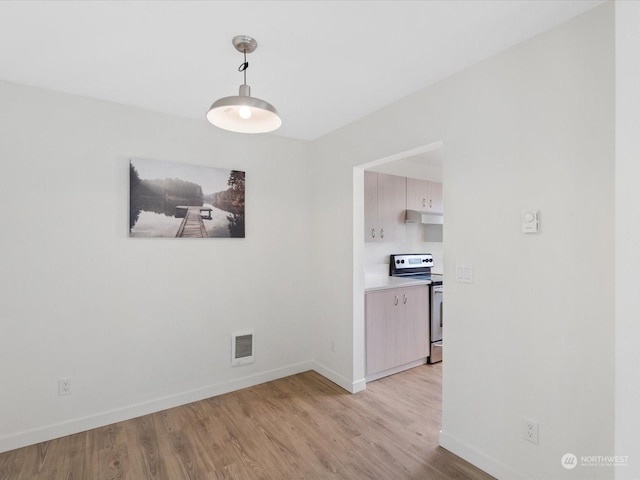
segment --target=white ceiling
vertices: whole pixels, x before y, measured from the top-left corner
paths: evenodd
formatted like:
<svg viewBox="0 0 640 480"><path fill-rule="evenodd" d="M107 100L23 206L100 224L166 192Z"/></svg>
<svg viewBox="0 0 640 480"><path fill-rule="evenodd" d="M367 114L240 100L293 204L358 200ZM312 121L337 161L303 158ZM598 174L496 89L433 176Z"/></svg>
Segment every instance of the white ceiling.
<svg viewBox="0 0 640 480"><path fill-rule="evenodd" d="M234 49L230 40L239 33L256 37L259 49L248 57L247 83L252 87L252 95L269 101L279 110L284 122L277 135L312 140L423 88L443 78L598 5L605 0L432 0L422 1L0 1L0 79L116 102L205 121L205 114L211 103L219 97L236 95L243 76L237 71L243 56Z"/></svg>

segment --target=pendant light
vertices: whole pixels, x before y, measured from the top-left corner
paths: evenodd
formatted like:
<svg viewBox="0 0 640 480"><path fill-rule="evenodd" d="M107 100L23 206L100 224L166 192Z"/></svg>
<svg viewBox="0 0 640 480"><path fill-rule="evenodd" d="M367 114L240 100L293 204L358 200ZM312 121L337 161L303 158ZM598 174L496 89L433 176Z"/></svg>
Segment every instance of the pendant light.
<svg viewBox="0 0 640 480"><path fill-rule="evenodd" d="M282 122L275 108L269 102L250 96L250 86L246 84L246 71L249 65L246 59L246 55L253 52L257 47L257 41L250 36L242 35L233 38L232 42L235 48L244 55L244 61L238 69L244 76L244 82L239 88L239 95L221 98L212 104L206 116L208 121L219 128L240 133L264 133L273 131L280 127Z"/></svg>

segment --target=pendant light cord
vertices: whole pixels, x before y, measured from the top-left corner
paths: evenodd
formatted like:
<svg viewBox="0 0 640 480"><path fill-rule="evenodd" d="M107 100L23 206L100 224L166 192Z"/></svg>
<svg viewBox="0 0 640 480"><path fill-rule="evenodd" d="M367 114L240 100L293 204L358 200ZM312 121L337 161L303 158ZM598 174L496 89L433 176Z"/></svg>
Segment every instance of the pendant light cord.
<svg viewBox="0 0 640 480"><path fill-rule="evenodd" d="M246 49L243 49L244 58L244 62L238 67L238 71L243 72L244 79L244 83L246 86L246 71L249 65L246 59Z"/></svg>

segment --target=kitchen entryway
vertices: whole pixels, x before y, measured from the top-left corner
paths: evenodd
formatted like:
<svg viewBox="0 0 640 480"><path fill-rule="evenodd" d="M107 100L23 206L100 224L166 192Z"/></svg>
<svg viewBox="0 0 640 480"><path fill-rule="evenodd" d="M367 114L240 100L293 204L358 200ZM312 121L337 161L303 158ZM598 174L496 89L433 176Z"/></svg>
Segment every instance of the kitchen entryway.
<svg viewBox="0 0 640 480"><path fill-rule="evenodd" d="M426 363L440 362L444 356L442 307L444 262L443 247L443 142L435 142L430 144L362 165L354 169L354 203L357 207L354 217L354 271L362 272L365 309L362 329L364 338L359 338L359 305L362 300L358 279L354 277L354 350L357 357L361 341L364 359L364 378L369 381ZM437 323L430 306L437 304ZM394 257L398 263L391 268L390 263ZM361 204L362 216L357 214Z"/></svg>

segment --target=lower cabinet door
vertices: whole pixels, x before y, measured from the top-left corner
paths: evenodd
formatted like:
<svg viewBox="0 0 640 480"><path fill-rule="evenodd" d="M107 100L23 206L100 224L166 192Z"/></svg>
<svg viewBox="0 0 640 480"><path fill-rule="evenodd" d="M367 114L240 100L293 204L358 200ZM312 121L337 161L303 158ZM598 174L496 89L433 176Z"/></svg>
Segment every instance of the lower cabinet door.
<svg viewBox="0 0 640 480"><path fill-rule="evenodd" d="M429 297L427 286L415 286L370 292L365 295L366 363L366 376L371 375L401 366L428 356L429 347L428 330Z"/></svg>
<svg viewBox="0 0 640 480"><path fill-rule="evenodd" d="M429 300L429 290L428 286L417 286L402 288L402 296L403 316L401 320L401 324L397 330L398 334L398 348L399 356L398 361L400 365L404 364L428 357L429 353L429 313L430 309Z"/></svg>

